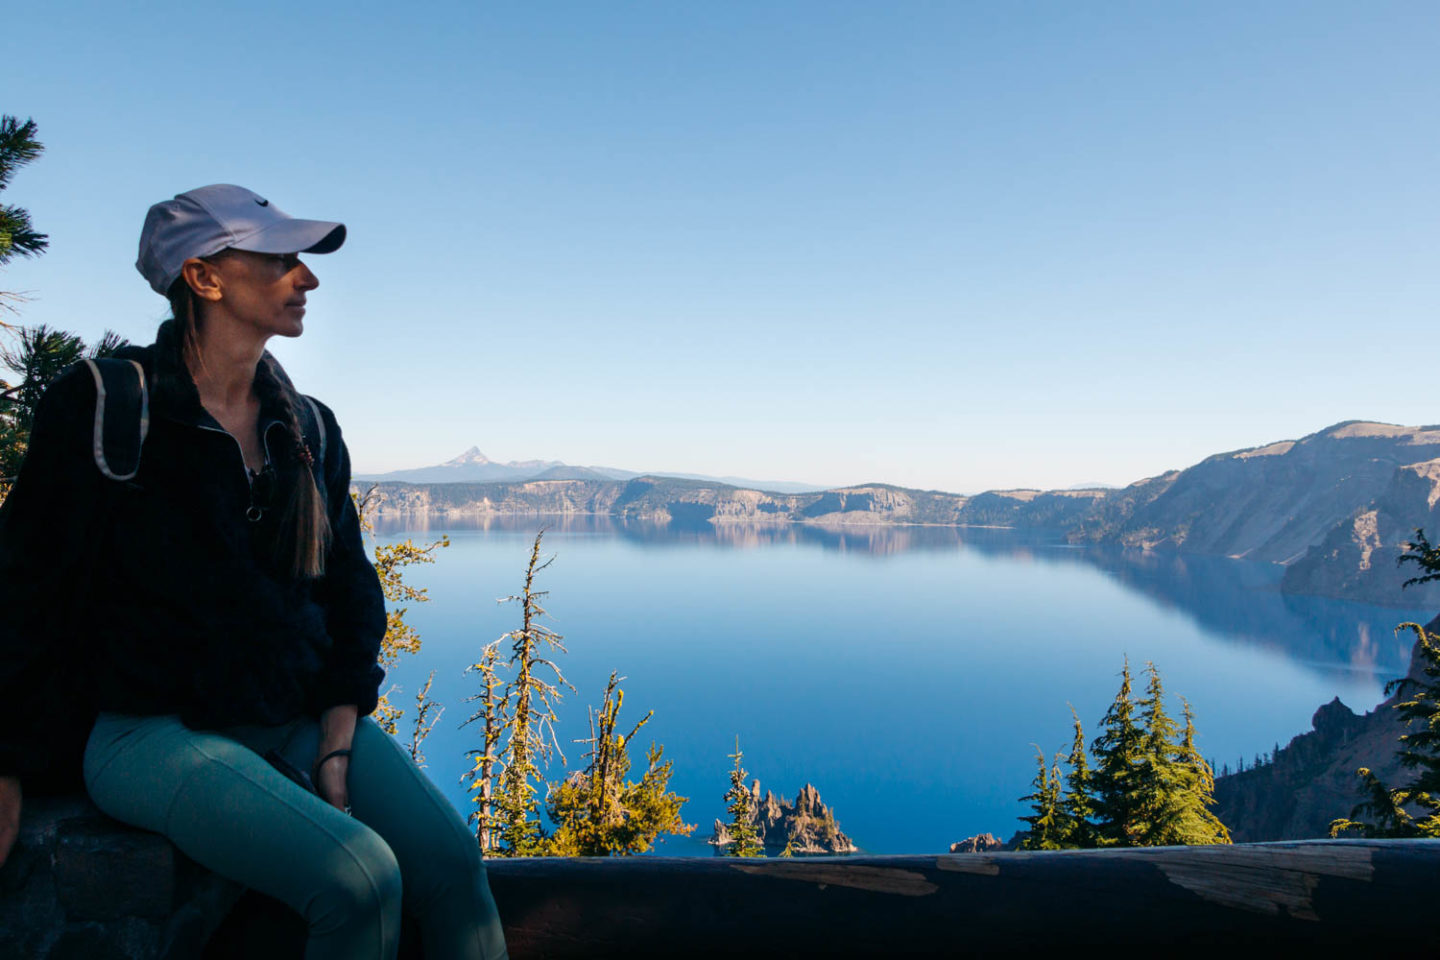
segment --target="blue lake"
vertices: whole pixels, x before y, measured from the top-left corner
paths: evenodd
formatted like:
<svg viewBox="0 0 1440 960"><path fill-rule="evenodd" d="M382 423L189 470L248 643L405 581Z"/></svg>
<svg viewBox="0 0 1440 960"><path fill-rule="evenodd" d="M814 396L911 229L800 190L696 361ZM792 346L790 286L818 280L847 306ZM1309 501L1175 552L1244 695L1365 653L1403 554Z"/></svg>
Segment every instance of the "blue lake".
<svg viewBox="0 0 1440 960"><path fill-rule="evenodd" d="M598 702L612 668L626 677L622 729L653 709L632 759L644 765L642 745L656 739L676 766L671 788L688 798L684 819L698 825L692 839L667 839L659 853L708 856L712 821L720 817L736 735L750 776L789 799L806 782L814 783L848 835L867 853L941 853L954 841L984 831L1007 837L1016 830L1035 767L1033 743L1050 753L1069 747L1073 703L1091 739L1119 683L1121 662L1157 664L1177 717L1182 694L1194 708L1201 749L1219 765L1265 753L1309 728L1314 710L1337 695L1359 713L1383 700L1383 682L1404 671L1411 642L1392 633L1402 620L1426 620L1434 613L1280 595L1274 565L1073 547L1055 537L1003 530L870 526L839 532L802 526L681 529L617 524L605 518L503 518L488 523L380 524L380 541L451 539L434 564L408 568L406 581L428 589L432 602L411 605L407 618L421 633L424 648L391 672L392 701L407 709L400 736L407 740L415 690L434 669L432 695L446 710L424 746L428 772L463 812L472 808L461 782L480 731L457 726L471 713L476 677L463 674L485 645L519 624L519 607L495 599L519 591L532 536L545 523L544 555L556 558L536 583L568 651L557 659L577 693L564 696L557 730L572 767L583 764L588 705Z"/></svg>

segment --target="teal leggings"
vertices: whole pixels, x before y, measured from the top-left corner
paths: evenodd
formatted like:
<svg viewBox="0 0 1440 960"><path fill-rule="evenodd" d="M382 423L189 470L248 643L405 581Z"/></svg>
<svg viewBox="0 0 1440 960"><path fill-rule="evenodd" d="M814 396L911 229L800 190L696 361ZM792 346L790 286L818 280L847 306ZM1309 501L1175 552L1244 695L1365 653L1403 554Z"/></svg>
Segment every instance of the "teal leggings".
<svg viewBox="0 0 1440 960"><path fill-rule="evenodd" d="M272 746L298 768L308 771L316 758L320 724L308 717L275 727L247 726L214 731L189 730L174 716L135 716L102 712L89 740L84 759L84 779L95 805L115 819L165 835L189 857L217 873L284 902L301 914L308 924L306 960L394 958L399 945L401 909L419 922L425 956L437 960L498 960L507 956L502 930L475 839L454 807L415 765L406 751L367 716L357 723L347 783L353 818L290 781L261 756Z"/></svg>

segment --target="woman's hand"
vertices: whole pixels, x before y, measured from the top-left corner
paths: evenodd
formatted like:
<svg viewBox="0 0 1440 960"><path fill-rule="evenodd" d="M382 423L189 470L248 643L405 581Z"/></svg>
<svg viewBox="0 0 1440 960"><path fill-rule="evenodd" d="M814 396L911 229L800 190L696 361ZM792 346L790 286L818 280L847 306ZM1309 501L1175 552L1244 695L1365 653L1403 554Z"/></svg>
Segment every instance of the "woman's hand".
<svg viewBox="0 0 1440 960"><path fill-rule="evenodd" d="M343 812L349 813L348 784L348 770L350 757L342 755L323 759L336 750L349 750L353 742L355 728L358 718L358 706L352 704L335 706L325 710L321 716L321 736L316 761L319 765L311 774L321 798L325 800Z"/></svg>
<svg viewBox="0 0 1440 960"><path fill-rule="evenodd" d="M0 866L4 865L14 844L18 837L22 800L22 791L19 779L13 776L2 776L0 780Z"/></svg>
<svg viewBox="0 0 1440 960"><path fill-rule="evenodd" d="M349 757L340 756L329 759L321 766L315 779L315 784L321 798L343 812L349 813L348 784L348 773Z"/></svg>

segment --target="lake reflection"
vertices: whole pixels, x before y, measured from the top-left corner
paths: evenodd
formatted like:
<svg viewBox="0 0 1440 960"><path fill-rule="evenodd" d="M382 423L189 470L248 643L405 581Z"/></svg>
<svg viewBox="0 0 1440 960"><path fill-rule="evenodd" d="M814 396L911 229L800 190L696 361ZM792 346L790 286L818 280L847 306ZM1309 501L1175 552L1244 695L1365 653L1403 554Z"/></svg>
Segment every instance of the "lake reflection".
<svg viewBox="0 0 1440 960"><path fill-rule="evenodd" d="M953 553L966 550L1014 563L1081 564L1099 569L1124 586L1165 607L1183 612L1219 640L1271 648L1315 669L1356 671L1366 675L1403 673L1408 663L1411 640L1394 636L1394 625L1405 620L1427 621L1434 611L1382 608L1354 602L1283 594L1278 588L1283 569L1276 564L1068 544L1059 532L975 527L864 525L822 527L808 524L665 524L621 522L606 516L571 515L539 518L504 516L445 521L433 526L416 518L386 519L377 524L377 534L388 537L455 531L533 534L543 526L553 536L606 535L653 549L688 547L751 549L790 546L881 557L914 552Z"/></svg>
<svg viewBox="0 0 1440 960"><path fill-rule="evenodd" d="M493 598L515 592L534 531L546 525L545 552L558 557L540 585L570 649L561 666L580 691L562 707L561 741L585 735L585 705L596 701L611 668L628 676L626 711L657 711L645 732L663 743L677 770L672 786L691 799L684 813L704 837L723 808L726 760L738 732L750 774L787 797L812 781L860 847L877 854L935 852L977 831L1010 835L1033 772L1033 741L1050 753L1069 743L1069 703L1074 703L1091 737L1116 687L1121 660L1157 662L1171 695L1183 694L1195 705L1202 749L1220 764L1250 757L1307 729L1312 711L1336 695L1359 711L1380 701L1383 680L1404 671L1410 643L1393 635L1393 625L1428 613L1281 595L1276 565L1070 546L1051 533L925 526L657 525L573 517L504 517L426 525L388 520L378 526L381 539L451 535L453 547L408 576L436 601L411 607L410 618L424 637L424 651L392 673L404 705L431 667L437 670L433 693L448 709L426 746L431 774L462 810L470 809L458 784L473 736L455 729L473 685L461 672L484 644L514 626L515 609L495 606ZM705 854L698 841L671 841L661 852Z"/></svg>

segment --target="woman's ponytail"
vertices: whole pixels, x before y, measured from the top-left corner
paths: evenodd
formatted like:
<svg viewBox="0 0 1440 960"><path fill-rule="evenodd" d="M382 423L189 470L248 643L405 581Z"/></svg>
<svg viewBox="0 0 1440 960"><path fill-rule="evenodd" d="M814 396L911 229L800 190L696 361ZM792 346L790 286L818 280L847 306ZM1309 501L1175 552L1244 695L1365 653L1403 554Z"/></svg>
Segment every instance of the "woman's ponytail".
<svg viewBox="0 0 1440 960"><path fill-rule="evenodd" d="M319 452L310 450L298 413L300 404L306 403L280 369L278 362L267 352L262 358L256 373L256 389L271 395L282 410L291 442L287 455L277 456L274 466L278 480L279 536L276 543L276 560L295 578L314 578L322 575L331 535L325 499L316 481L316 467L323 471L323 464L316 463Z"/></svg>

